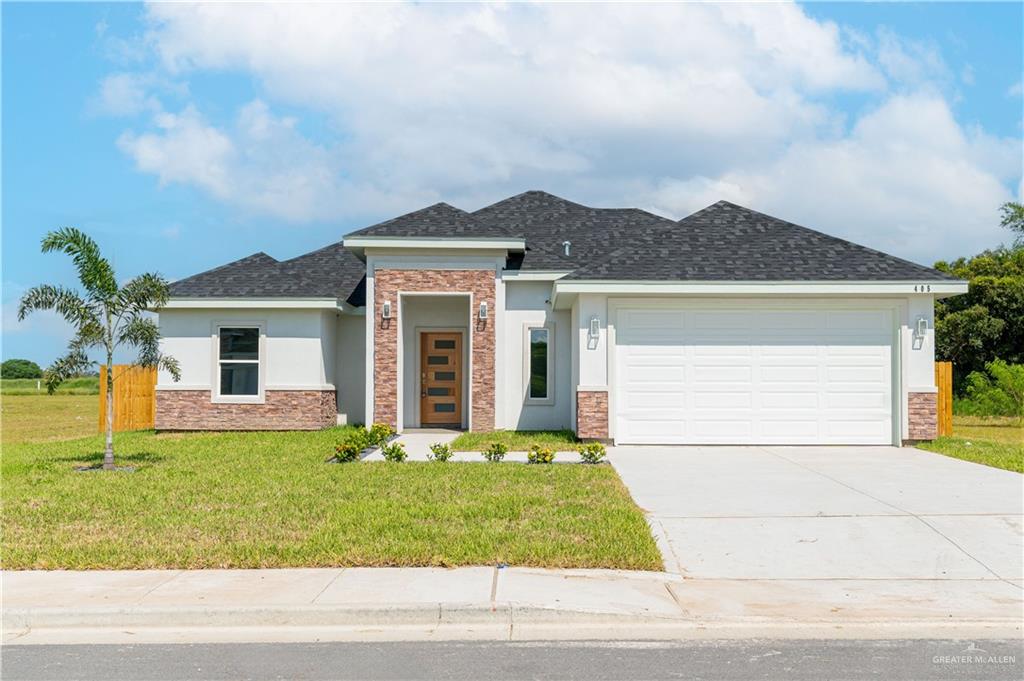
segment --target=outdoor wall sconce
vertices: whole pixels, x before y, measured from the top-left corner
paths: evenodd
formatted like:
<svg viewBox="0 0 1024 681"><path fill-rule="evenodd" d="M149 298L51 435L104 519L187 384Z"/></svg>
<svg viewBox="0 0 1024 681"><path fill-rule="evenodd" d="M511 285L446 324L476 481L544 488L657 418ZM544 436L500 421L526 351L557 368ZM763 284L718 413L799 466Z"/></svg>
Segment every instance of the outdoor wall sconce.
<svg viewBox="0 0 1024 681"><path fill-rule="evenodd" d="M598 316L592 316L589 321L589 330L588 334L589 338L594 339L598 339L600 332L600 322Z"/></svg>
<svg viewBox="0 0 1024 681"><path fill-rule="evenodd" d="M487 302L481 302L479 308L478 316L479 320L484 321L488 319L488 307Z"/></svg>
<svg viewBox="0 0 1024 681"><path fill-rule="evenodd" d="M382 307L382 311L381 315L382 319L387 320L391 319L392 313L391 303L389 300L385 300Z"/></svg>
<svg viewBox="0 0 1024 681"><path fill-rule="evenodd" d="M928 325L928 321L926 317L918 317L916 320L915 330L915 334L920 338L924 338L927 332Z"/></svg>

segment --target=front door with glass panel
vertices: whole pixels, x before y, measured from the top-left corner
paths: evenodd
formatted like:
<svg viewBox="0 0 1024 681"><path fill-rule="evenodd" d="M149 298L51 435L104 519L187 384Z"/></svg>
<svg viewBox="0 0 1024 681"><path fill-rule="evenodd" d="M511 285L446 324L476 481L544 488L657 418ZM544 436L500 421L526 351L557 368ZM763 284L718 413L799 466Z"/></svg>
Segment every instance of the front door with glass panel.
<svg viewBox="0 0 1024 681"><path fill-rule="evenodd" d="M462 334L457 332L423 332L421 336L420 375L420 422L422 426L433 426L462 427Z"/></svg>

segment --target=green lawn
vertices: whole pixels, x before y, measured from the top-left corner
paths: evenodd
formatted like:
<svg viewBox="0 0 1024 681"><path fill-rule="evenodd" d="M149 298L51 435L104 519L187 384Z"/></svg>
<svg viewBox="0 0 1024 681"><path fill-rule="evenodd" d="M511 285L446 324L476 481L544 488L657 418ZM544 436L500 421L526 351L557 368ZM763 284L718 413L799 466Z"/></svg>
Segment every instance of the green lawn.
<svg viewBox="0 0 1024 681"><path fill-rule="evenodd" d="M0 395L0 441L5 447L9 444L19 442L40 442L83 437L96 434L98 430L98 395L74 395L62 394L48 395L44 392L40 395Z"/></svg>
<svg viewBox="0 0 1024 681"><path fill-rule="evenodd" d="M920 448L952 457L1017 472L1024 473L1024 423L1016 419L1004 417L975 417L954 415L954 435L918 445Z"/></svg>
<svg viewBox="0 0 1024 681"><path fill-rule="evenodd" d="M0 394L7 395L47 395L47 390L41 379L0 379ZM57 389L57 394L72 395L99 395L99 377L82 377L65 380Z"/></svg>
<svg viewBox="0 0 1024 681"><path fill-rule="evenodd" d="M493 432L475 433L465 432L458 436L451 444L454 451L481 451L487 448L492 443L501 442L507 445L510 451L527 451L533 443L551 447L557 450L571 450L575 448L579 441L572 430L554 431L514 431L502 430Z"/></svg>
<svg viewBox="0 0 1024 681"><path fill-rule="evenodd" d="M100 437L57 442L5 444L3 455L2 559L5 569L250 568L308 566L440 566L497 564L555 567L662 569L660 556L641 513L610 466L461 463L324 463L344 428L309 433L119 434L116 441L118 465L136 467L135 472L76 472L75 466L100 462L102 446Z"/></svg>

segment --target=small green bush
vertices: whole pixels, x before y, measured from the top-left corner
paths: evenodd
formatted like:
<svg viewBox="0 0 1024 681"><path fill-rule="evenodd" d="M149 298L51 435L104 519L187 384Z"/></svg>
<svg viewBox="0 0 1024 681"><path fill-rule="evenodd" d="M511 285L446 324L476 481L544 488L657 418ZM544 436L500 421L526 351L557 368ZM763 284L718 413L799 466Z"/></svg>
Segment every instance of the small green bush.
<svg viewBox="0 0 1024 681"><path fill-rule="evenodd" d="M974 371L967 377L966 400L958 400L959 413L982 416L1012 416L1024 419L1024 364L1009 364L1002 360L997 359L986 364L986 373Z"/></svg>
<svg viewBox="0 0 1024 681"><path fill-rule="evenodd" d="M446 462L450 460L454 453L450 445L446 443L434 443L429 446L430 452L428 455L428 459L432 461L442 462Z"/></svg>
<svg viewBox="0 0 1024 681"><path fill-rule="evenodd" d="M555 453L553 449L535 444L531 446L527 456L528 463L533 464L549 464L553 463L555 457Z"/></svg>
<svg viewBox="0 0 1024 681"><path fill-rule="evenodd" d="M591 442L578 445L577 450L583 462L589 464L596 464L601 462L606 456L606 449L604 445L598 442Z"/></svg>
<svg viewBox="0 0 1024 681"><path fill-rule="evenodd" d="M339 463L345 463L358 461L363 450L357 443L351 442L344 442L335 446L335 455L334 460Z"/></svg>
<svg viewBox="0 0 1024 681"><path fill-rule="evenodd" d="M391 425L384 423L373 423L368 432L368 445L375 447L382 447L396 434L396 430Z"/></svg>
<svg viewBox="0 0 1024 681"><path fill-rule="evenodd" d="M403 462L407 457L407 452L405 451L404 444L397 442L382 445L381 451L385 460L391 462Z"/></svg>
<svg viewBox="0 0 1024 681"><path fill-rule="evenodd" d="M501 462L508 451L508 447L506 444L499 442L493 442L481 453L488 462Z"/></svg>

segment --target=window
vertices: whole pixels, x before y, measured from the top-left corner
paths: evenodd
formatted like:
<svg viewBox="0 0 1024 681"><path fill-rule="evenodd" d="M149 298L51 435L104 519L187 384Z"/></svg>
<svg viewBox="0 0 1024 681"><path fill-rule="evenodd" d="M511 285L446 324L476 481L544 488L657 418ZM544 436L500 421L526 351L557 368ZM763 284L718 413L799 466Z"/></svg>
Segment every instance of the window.
<svg viewBox="0 0 1024 681"><path fill-rule="evenodd" d="M553 374L553 326L549 324L542 326L527 326L525 339L526 361L525 371L526 381L526 402L533 404L553 404L554 379Z"/></svg>
<svg viewBox="0 0 1024 681"><path fill-rule="evenodd" d="M218 396L257 399L261 396L260 383L260 341L261 331L260 327L240 326L223 326L218 328L218 347L217 364Z"/></svg>

